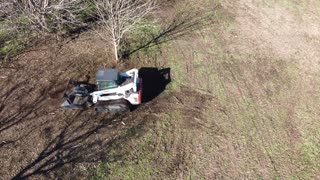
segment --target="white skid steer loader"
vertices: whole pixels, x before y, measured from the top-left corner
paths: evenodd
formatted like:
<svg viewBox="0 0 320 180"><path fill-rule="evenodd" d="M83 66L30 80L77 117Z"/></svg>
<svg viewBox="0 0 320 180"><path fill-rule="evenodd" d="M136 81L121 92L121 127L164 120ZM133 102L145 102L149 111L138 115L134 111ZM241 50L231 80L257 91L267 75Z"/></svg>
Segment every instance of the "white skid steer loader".
<svg viewBox="0 0 320 180"><path fill-rule="evenodd" d="M61 106L62 108L67 109L83 109L89 107L94 106L96 111L101 112L109 112L116 113L130 111L131 105L137 105L141 104L142 86L142 80L139 76L139 72L138 69L132 69L124 73L120 73L117 69L102 69L97 71L96 76L96 84L90 84L87 82L80 82L69 80L68 87L70 84L74 86L71 92L68 92L67 87L64 93L65 102Z"/></svg>

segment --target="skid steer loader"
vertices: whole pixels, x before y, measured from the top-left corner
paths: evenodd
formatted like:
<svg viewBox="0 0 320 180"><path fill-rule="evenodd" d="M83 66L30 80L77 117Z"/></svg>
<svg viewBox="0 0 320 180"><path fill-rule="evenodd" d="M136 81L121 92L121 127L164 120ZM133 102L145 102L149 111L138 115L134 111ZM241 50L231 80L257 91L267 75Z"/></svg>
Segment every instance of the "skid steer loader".
<svg viewBox="0 0 320 180"><path fill-rule="evenodd" d="M69 80L68 85L64 93L65 102L60 106L65 109L82 109L87 108L93 106L97 112L109 112L116 113L130 111L131 105L137 105L141 104L142 86L142 80L139 76L139 72L138 69L132 69L124 73L120 73L117 69L102 69L97 71L96 76L96 84L91 84L87 82L82 82ZM70 85L74 85L71 91L67 90Z"/></svg>

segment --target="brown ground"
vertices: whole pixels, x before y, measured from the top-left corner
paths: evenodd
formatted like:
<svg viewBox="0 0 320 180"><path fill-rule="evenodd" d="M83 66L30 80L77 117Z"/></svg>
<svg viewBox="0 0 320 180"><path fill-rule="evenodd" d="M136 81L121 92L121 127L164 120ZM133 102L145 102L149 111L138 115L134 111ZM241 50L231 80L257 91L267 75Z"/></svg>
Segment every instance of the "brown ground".
<svg viewBox="0 0 320 180"><path fill-rule="evenodd" d="M29 50L15 59L13 64L8 67L0 69L0 74L4 78L0 80L1 85L0 125L0 149L1 169L0 174L3 179L7 179L11 177L27 177L35 175L44 174L51 169L62 168L66 166L74 166L73 162L87 162L100 160L114 139L125 129L141 122L144 116L149 113L140 110L141 107L131 113L123 115L98 114L92 110L78 111L66 111L58 108L63 101L62 94L69 78L79 79L86 74L94 75L96 69L104 62L109 67L111 66L107 59L103 58L107 55L105 50L100 47L104 44L99 44L99 41L93 39L87 40L88 35L75 41L58 43L53 40L47 40L45 45L39 45ZM87 168L83 166L76 168Z"/></svg>
<svg viewBox="0 0 320 180"><path fill-rule="evenodd" d="M116 67L120 69L128 69L132 66L128 63L116 65L103 57L109 57L105 49L101 48L104 44L98 39L92 38L91 33L83 34L79 39L60 42L49 40L36 46L15 58L13 62L0 70L0 74L4 77L1 81L1 101L0 116L1 122L0 133L1 175L2 179L17 178L32 178L37 179L61 177L86 177L89 170L95 163L105 159L109 149L113 142L127 141L127 137L122 138L123 133L130 129L146 125L146 120L153 121L162 111L166 112L171 105L179 104L186 108L182 101L184 94L196 93L185 89L177 93L167 93L166 97L159 97L140 106L132 112L120 115L104 113L96 113L93 109L81 110L64 110L59 107L63 101L62 96L67 82L70 78L81 80L87 73L93 77L96 69L104 67ZM189 111L188 116L192 117L199 112ZM192 104L189 106L198 108L202 105ZM199 96L198 102L202 102L204 98ZM90 80L94 82L94 78ZM148 83L145 79L144 83Z"/></svg>
<svg viewBox="0 0 320 180"><path fill-rule="evenodd" d="M213 24L185 37L168 42L168 47L161 50L160 63L151 64L147 61L126 63L116 66L107 58L112 56L103 49L103 43L89 34L82 34L79 39L58 43L50 40L33 48L16 58L12 66L0 69L0 94L0 174L3 179L14 177L30 177L39 179L62 177L77 178L87 176L92 166L98 178L102 174L119 179L121 177L142 177L146 179L153 175L159 179L206 179L228 179L247 178L251 179L292 178L308 179L317 177L320 168L319 159L319 83L319 15L317 9L319 3L313 0L308 3L284 0L274 3L267 1L254 2L247 0L223 0L215 13ZM95 70L104 66L125 69L142 66L141 64L171 66L173 80L170 91L165 91L153 100L124 115L97 114L93 110L79 111L65 111L58 108L62 101L61 96L68 78L80 79L87 74L94 76ZM195 2L190 0L188 1L202 12L216 4L213 0ZM122 144L127 147L114 153L113 160L107 159L114 144ZM98 163L112 163L114 172L108 172L106 168L99 172ZM166 16L160 13L158 17L167 20ZM188 90L185 85L191 86L195 91ZM149 147L140 148L141 144Z"/></svg>

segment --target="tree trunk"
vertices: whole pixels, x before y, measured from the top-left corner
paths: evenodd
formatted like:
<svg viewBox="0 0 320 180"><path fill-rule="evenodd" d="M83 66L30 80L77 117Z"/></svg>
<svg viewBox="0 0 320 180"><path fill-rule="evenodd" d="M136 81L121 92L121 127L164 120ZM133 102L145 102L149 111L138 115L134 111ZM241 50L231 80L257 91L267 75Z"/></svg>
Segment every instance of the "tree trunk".
<svg viewBox="0 0 320 180"><path fill-rule="evenodd" d="M120 61L119 60L118 55L118 45L116 41L112 42L114 43L114 53L116 62Z"/></svg>

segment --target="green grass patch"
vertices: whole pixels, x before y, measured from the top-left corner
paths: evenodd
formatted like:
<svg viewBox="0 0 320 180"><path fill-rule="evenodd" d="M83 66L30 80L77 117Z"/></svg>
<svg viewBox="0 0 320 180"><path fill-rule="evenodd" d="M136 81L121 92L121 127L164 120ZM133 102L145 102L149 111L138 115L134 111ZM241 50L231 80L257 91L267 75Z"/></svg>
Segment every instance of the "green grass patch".
<svg viewBox="0 0 320 180"><path fill-rule="evenodd" d="M100 163L96 168L92 169L91 179L153 179L169 177L173 174L176 168L176 163L180 161L179 157L181 152L178 151L177 147L180 136L174 139L174 134L179 134L180 130L174 130L176 125L182 120L182 115L178 110L174 110L168 114L160 114L157 116L148 116L148 123L144 125L143 130L141 129L132 128L128 130L123 134L121 139L127 139L128 142L119 141L114 144L106 156L106 160Z"/></svg>
<svg viewBox="0 0 320 180"><path fill-rule="evenodd" d="M6 60L19 54L26 48L28 42L27 33L22 30L18 32L11 27L15 25L6 21L2 21L1 23L0 32L0 60Z"/></svg>
<svg viewBox="0 0 320 180"><path fill-rule="evenodd" d="M24 50L26 46L24 41L20 39L16 38L18 39L13 39L5 42L3 47L0 48L0 57L4 57L2 58L8 57L6 58L11 57L17 55L23 51L21 50Z"/></svg>
<svg viewBox="0 0 320 180"><path fill-rule="evenodd" d="M111 149L106 156L106 160L98 165L92 172L92 179L150 179L158 173L156 169L152 167L152 163L155 159L155 154L152 153L152 146L154 142L155 136L152 132L148 132L141 137L138 136L141 130L134 127L129 129L122 135L121 134L121 139L125 139L131 141L125 144L124 145L122 141L114 143Z"/></svg>
<svg viewBox="0 0 320 180"><path fill-rule="evenodd" d="M153 60L151 59L156 59L160 52L160 48L161 44L163 41L162 37L160 36L161 32L161 29L159 25L155 22L151 22L150 20L146 19L145 19L134 26L132 31L128 34L121 44L120 51L124 59L125 58L140 59L145 57L148 59Z"/></svg>

